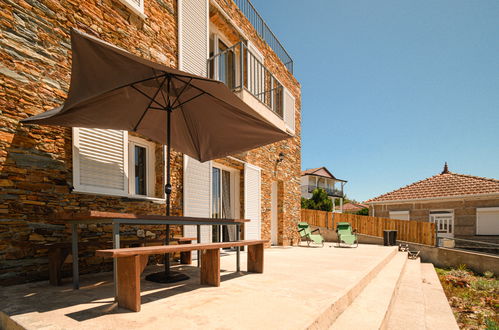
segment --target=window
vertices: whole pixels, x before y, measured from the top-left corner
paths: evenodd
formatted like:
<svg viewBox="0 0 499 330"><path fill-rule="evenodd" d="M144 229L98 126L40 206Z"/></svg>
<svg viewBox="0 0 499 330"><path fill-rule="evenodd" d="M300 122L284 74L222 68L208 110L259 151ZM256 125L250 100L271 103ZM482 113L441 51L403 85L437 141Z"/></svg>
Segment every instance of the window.
<svg viewBox="0 0 499 330"><path fill-rule="evenodd" d="M74 191L79 192L123 196L154 197L155 169L155 144L146 140L129 135L126 131L103 129L73 128L73 179Z"/></svg>
<svg viewBox="0 0 499 330"><path fill-rule="evenodd" d="M499 235L499 207L488 207L486 208L477 208L476 213L477 218L476 229L476 235Z"/></svg>
<svg viewBox="0 0 499 330"><path fill-rule="evenodd" d="M130 195L143 196L154 196L154 183L155 179L154 172L155 157L154 148L155 147L154 143L148 141L134 136L129 136L129 179Z"/></svg>
<svg viewBox="0 0 499 330"><path fill-rule="evenodd" d="M211 193L211 218L233 218L235 213L235 179L236 175L234 170L218 165L212 167ZM236 237L236 230L235 226L212 226L212 242L234 241Z"/></svg>
<svg viewBox="0 0 499 330"><path fill-rule="evenodd" d="M435 224L438 235L438 237L451 238L453 237L454 227L454 210L430 210L430 216L429 221Z"/></svg>
<svg viewBox="0 0 499 330"><path fill-rule="evenodd" d="M390 211L389 214L389 218L392 219L404 220L408 220L410 219L409 215L409 211Z"/></svg>
<svg viewBox="0 0 499 330"><path fill-rule="evenodd" d="M123 4L133 12L137 15L142 18L146 18L146 16L144 13L144 0L121 0L119 1Z"/></svg>

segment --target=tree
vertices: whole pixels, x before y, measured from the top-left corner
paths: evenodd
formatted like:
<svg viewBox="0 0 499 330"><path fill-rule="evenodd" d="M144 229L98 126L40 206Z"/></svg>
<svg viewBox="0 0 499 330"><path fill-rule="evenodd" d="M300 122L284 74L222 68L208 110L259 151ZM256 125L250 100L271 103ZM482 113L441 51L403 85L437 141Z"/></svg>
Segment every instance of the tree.
<svg viewBox="0 0 499 330"><path fill-rule="evenodd" d="M360 210L355 213L355 214L360 215L368 216L369 214L369 210L368 208L364 208Z"/></svg>
<svg viewBox="0 0 499 330"><path fill-rule="evenodd" d="M326 211L331 212L333 207L333 203L329 198L326 191L320 188L315 188L310 199L307 199L302 197L301 202L302 208L307 209L312 209Z"/></svg>

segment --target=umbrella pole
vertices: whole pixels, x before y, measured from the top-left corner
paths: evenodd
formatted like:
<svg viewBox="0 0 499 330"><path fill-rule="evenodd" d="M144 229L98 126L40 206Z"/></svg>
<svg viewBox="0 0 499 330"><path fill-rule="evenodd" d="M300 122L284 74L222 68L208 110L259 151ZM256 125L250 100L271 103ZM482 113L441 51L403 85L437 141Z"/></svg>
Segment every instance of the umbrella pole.
<svg viewBox="0 0 499 330"><path fill-rule="evenodd" d="M170 107L167 111L167 146L166 169L166 184L165 188L166 198L166 215L170 217L170 208L172 187L171 186L171 168L170 166L171 156L171 109ZM168 276L170 275L170 254L165 254L165 262L164 260L165 268L165 275ZM169 236L170 238L170 225L166 225L166 232L165 245L169 245L170 241Z"/></svg>
<svg viewBox="0 0 499 330"><path fill-rule="evenodd" d="M166 163L166 183L165 187L166 199L166 215L170 217L171 204L171 194L172 190L171 183L171 167L170 163L171 159L171 116L172 108L168 107L166 110L167 114L167 140ZM170 270L170 254L164 254L164 259L165 271L163 272L150 274L146 276L146 280L162 283L172 283L181 281L189 279L189 277L182 273ZM166 232L165 245L170 245L170 225L166 225Z"/></svg>

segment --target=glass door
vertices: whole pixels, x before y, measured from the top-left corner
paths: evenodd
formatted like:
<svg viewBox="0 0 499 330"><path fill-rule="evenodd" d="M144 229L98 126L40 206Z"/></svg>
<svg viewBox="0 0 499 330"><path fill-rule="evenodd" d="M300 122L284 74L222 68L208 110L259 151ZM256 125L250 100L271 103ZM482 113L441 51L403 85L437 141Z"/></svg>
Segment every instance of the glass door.
<svg viewBox="0 0 499 330"><path fill-rule="evenodd" d="M233 218L231 187L231 172L216 167L212 167L212 209L211 214L212 218ZM221 225L223 226L212 226L212 242L223 242L234 241L236 238L236 229L234 225L227 226Z"/></svg>

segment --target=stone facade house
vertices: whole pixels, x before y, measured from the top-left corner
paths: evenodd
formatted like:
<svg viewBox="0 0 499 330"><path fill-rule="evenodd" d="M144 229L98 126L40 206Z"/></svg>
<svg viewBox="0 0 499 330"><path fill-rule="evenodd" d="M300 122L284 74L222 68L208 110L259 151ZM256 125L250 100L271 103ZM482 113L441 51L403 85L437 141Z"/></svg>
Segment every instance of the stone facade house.
<svg viewBox="0 0 499 330"><path fill-rule="evenodd" d="M69 241L70 227L56 218L55 214L62 212L96 210L100 211L161 214L165 211L163 146L137 135L122 131L21 125L19 120L61 105L67 95L71 73L70 29L75 28L98 37L139 56L198 75L206 76L223 81L241 98L269 121L293 134L293 138L229 157L202 163L179 153L174 153L172 163L172 214L205 217L247 218L252 220L242 228L243 237L268 239L274 245L290 245L296 240L295 224L300 219L301 107L300 85L293 75L292 59L248 0L126 0L52 1L4 0L0 5L0 286L47 278L47 244ZM111 264L93 255L93 250L111 239L111 227L102 225L80 225L80 237L89 243L80 253L81 274L111 269ZM121 231L125 239L140 236L164 238L164 227L127 227ZM201 240L205 242L231 239L235 233L226 228L203 226ZM175 228L178 235L193 235L193 228ZM65 275L70 274L70 266L63 268Z"/></svg>
<svg viewBox="0 0 499 330"><path fill-rule="evenodd" d="M439 237L472 239L482 241L499 242L499 180L454 173L448 170L447 164L445 164L444 170L439 174L369 200L365 202L369 207L369 212L371 216L391 218L405 220L428 221L436 223Z"/></svg>
<svg viewBox="0 0 499 330"><path fill-rule="evenodd" d="M318 168L308 169L301 172L301 196L305 198L310 199L314 190L318 188L324 189L328 195L328 196L333 202L333 212L343 212L343 206L344 194L343 190L344 186L347 182L346 180L338 179L325 167ZM339 209L336 209L336 199L339 199Z"/></svg>

